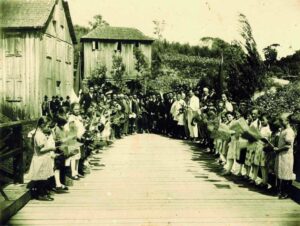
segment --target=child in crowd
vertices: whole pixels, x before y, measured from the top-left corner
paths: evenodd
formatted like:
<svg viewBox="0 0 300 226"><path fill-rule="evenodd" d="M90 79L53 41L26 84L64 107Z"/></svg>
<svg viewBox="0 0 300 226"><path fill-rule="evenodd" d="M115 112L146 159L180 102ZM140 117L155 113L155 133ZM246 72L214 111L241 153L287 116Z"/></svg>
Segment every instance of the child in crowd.
<svg viewBox="0 0 300 226"><path fill-rule="evenodd" d="M231 172L234 162L238 146L238 136L236 133L232 133L232 134L230 137L230 139L227 144L228 148L227 149L227 154L226 158L227 160L227 164L226 166L227 168L224 174L223 174L224 176L232 174L231 173ZM226 113L227 119L227 125L230 129L230 126L235 122L233 112L228 112Z"/></svg>
<svg viewBox="0 0 300 226"><path fill-rule="evenodd" d="M228 100L226 95L222 95L222 100L207 100L201 109L200 99L191 90L189 99L184 100L185 92L181 92L169 94L158 98L154 95L137 98L135 107L139 109L134 130L142 133L151 131L176 138L183 138L188 135L195 142L200 144L199 140L203 140L202 145L207 152L219 157L218 162L225 167L224 175L232 175L233 165L237 166L237 175L245 177L250 183L254 184L258 183L259 170L261 174L261 182L258 187L266 189L271 184L273 172L276 176L278 183L279 198L284 199L288 198L291 183L295 178L293 171L294 158L293 153L293 146L295 134L289 122L290 115L286 113L279 116L281 129L274 129L274 123L254 108L250 114L246 111L242 111L243 116L241 116L234 105ZM54 199L49 195L49 187L46 180L54 176L55 180L55 187L54 191L59 192L68 190L65 182L66 169L70 167L71 179L78 180L83 177L84 169L96 166L93 156L106 146L128 134L129 115L134 111L132 101L122 94L118 95L114 93L108 98L102 93L92 92L83 96L86 100L71 104L70 97L65 101L54 96L50 102L45 99L43 105L43 114L47 115L49 119L43 117L39 119L36 128L33 132L34 154L30 168L29 177L32 181L31 188L34 197L40 200L50 201ZM244 136L246 132L251 136L251 130L260 138ZM49 129L48 120L52 121L53 131ZM48 103L51 114L45 114ZM219 103L216 109L214 103ZM201 135L198 140L199 130Z"/></svg>
<svg viewBox="0 0 300 226"><path fill-rule="evenodd" d="M259 168L261 171L262 177L262 181L260 185L263 188L268 188L268 175L266 165L266 154L263 150L265 146L264 142L260 140L261 141L258 141L254 155L253 166L253 178L252 176L253 181L256 181ZM263 139L268 141L270 138L272 133L268 123L268 120L266 115L261 115L260 120L261 121L261 125L260 132L263 138Z"/></svg>
<svg viewBox="0 0 300 226"><path fill-rule="evenodd" d="M46 201L50 201L54 200L50 195L48 188L47 180L54 175L53 168L54 164L53 157L54 157L55 143L52 136L48 136L49 132L49 128L47 123L47 119L44 117L38 118L37 126L32 137L33 141L34 154L32 160L29 171L28 178L32 181L29 185L31 189L33 197L39 200Z"/></svg>

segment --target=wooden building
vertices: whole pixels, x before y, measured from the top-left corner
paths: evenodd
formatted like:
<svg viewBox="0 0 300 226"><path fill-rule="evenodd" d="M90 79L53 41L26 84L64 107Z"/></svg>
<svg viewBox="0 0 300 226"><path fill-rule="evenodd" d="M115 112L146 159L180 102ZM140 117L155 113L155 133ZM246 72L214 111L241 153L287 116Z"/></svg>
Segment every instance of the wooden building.
<svg viewBox="0 0 300 226"><path fill-rule="evenodd" d="M83 50L83 69L84 77L88 78L92 73L99 65L104 65L107 67L108 77L110 77L110 73L112 69L112 59L114 54L118 54L121 55L126 68L126 72L127 76L132 77L136 76L137 72L135 69L135 59L133 51L134 47L138 47L142 52L145 55L150 67L151 63L151 45L154 40L146 36L140 31L134 28L117 27L106 26L102 27L98 27L86 35L82 37L80 41L81 41Z"/></svg>
<svg viewBox="0 0 300 226"><path fill-rule="evenodd" d="M70 95L73 89L73 45L77 43L68 4L65 0L2 0L0 4L0 27L1 31L0 48L0 92L1 112L12 113L20 118L35 118L39 116L41 111L40 106L45 94L50 98L54 95L59 95L63 96Z"/></svg>

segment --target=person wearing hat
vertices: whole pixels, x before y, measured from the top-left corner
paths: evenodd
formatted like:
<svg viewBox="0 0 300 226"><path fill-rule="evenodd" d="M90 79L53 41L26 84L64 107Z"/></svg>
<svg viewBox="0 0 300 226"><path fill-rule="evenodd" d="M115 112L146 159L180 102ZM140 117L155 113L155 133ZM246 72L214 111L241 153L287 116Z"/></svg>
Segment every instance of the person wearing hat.
<svg viewBox="0 0 300 226"><path fill-rule="evenodd" d="M50 107L48 99L48 96L46 95L45 94L44 99L41 106L42 110L42 116L46 116L50 115Z"/></svg>
<svg viewBox="0 0 300 226"><path fill-rule="evenodd" d="M57 103L56 96L52 96L52 99L49 104L50 109L52 117L55 117L57 115L59 108L59 104Z"/></svg>
<svg viewBox="0 0 300 226"><path fill-rule="evenodd" d="M89 89L89 90L87 93L86 91L81 95L80 100L79 102L83 109L85 113L87 113L90 106L91 106L92 102L94 99L94 88L92 85Z"/></svg>

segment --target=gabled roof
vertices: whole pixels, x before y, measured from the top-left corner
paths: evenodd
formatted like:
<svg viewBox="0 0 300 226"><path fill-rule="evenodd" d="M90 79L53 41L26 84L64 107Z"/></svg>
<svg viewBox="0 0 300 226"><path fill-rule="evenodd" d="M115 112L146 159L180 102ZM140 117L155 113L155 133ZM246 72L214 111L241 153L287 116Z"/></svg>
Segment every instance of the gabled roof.
<svg viewBox="0 0 300 226"><path fill-rule="evenodd" d="M55 5L57 0L0 0L0 27L10 29L42 29L46 27L53 14ZM72 40L74 44L77 42L72 22L68 4L65 0L62 1L66 16L66 17Z"/></svg>
<svg viewBox="0 0 300 226"><path fill-rule="evenodd" d="M102 27L98 27L93 30L86 35L81 38L81 41L88 40L120 40L139 41L145 41L152 42L155 40L143 34L142 32L135 28L119 27L104 26Z"/></svg>

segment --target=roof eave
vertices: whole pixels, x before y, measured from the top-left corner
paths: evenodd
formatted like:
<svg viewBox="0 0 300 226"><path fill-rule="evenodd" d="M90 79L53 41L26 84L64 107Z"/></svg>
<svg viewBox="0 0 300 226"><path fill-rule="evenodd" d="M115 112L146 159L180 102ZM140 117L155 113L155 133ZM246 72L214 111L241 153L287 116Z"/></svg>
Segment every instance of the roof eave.
<svg viewBox="0 0 300 226"><path fill-rule="evenodd" d="M114 39L96 38L86 37L82 37L80 40L80 42L89 41L97 41L95 40L100 41L98 40L103 41L121 41L136 42L146 42L151 43L155 41L154 39L142 39L144 40L140 39Z"/></svg>
<svg viewBox="0 0 300 226"><path fill-rule="evenodd" d="M70 12L69 6L67 1L62 1L64 9L65 9L66 17L70 33L72 40L72 41L74 45L78 43L77 40L76 35L73 24Z"/></svg>
<svg viewBox="0 0 300 226"><path fill-rule="evenodd" d="M3 31L8 30L39 30L44 28L44 26L40 26L40 25L38 26L21 26L23 27L18 26L14 27L14 26L7 27L9 26L0 26L0 29L5 30Z"/></svg>

